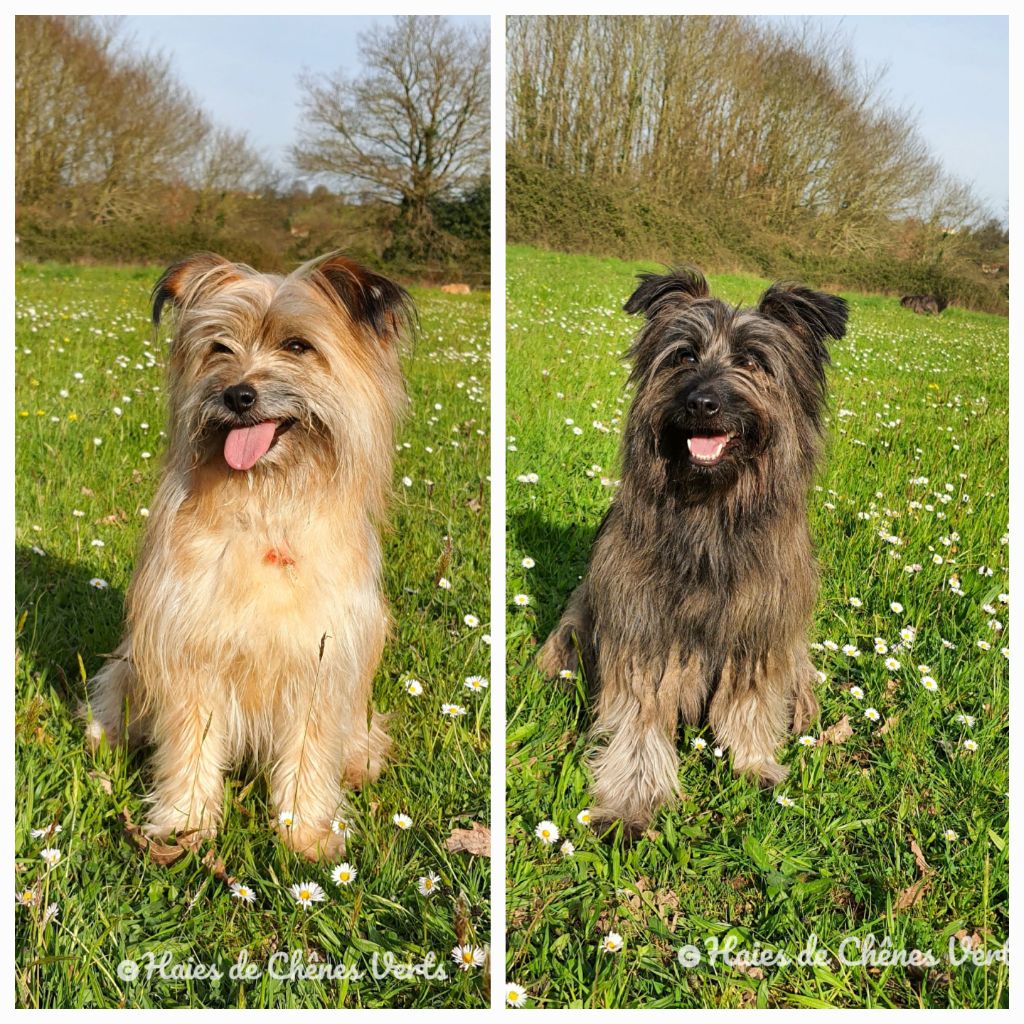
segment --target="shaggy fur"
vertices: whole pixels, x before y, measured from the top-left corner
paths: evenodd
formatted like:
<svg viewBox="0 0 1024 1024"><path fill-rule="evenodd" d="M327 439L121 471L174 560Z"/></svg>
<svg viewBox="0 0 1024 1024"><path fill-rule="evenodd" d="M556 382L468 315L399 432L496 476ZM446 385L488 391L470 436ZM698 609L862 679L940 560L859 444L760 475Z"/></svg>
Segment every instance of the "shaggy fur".
<svg viewBox="0 0 1024 1024"><path fill-rule="evenodd" d="M655 809L678 792L677 723L709 723L719 744L731 751L734 769L771 786L786 776L773 754L789 730L803 731L818 714L805 636L816 597L817 575L806 518L807 494L820 447L825 393L826 339L844 335L848 310L843 299L788 285L771 286L755 308L734 308L711 296L701 273L683 268L664 276L646 274L624 309L646 317L630 351L635 394L624 433L621 486L597 533L586 575L540 655L539 665L549 677L582 664L596 695L593 816L599 821L621 820L630 832L645 829Z"/></svg>
<svg viewBox="0 0 1024 1024"><path fill-rule="evenodd" d="M394 428L406 400L397 351L412 316L411 300L400 287L336 254L308 264L286 277L264 275L211 254L198 254L168 269L154 289L154 323L169 303L177 315L169 357L170 445L140 558L127 597L127 631L118 651L90 683L89 741L154 743L148 834L212 836L221 821L224 772L248 754L270 763L271 797L277 812L290 812L294 824L280 829L285 843L312 859L341 853L344 839L330 828L343 809L342 775L351 786L377 777L389 747L383 724L370 708L371 684L389 623L382 590L380 528L390 487Z"/></svg>

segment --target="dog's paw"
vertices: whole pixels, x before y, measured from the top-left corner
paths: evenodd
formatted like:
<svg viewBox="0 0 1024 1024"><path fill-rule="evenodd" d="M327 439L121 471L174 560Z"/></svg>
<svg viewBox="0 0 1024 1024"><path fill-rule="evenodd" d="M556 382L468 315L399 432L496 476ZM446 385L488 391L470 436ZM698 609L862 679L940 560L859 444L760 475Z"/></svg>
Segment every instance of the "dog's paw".
<svg viewBox="0 0 1024 1024"><path fill-rule="evenodd" d="M816 696L809 685L797 690L793 711L791 730L793 735L798 735L807 731L819 715L819 706Z"/></svg>
<svg viewBox="0 0 1024 1024"><path fill-rule="evenodd" d="M334 861L343 856L345 851L345 832L335 832L329 827L317 827L305 826L297 823L290 827L282 826L279 830L282 840L293 851L311 861Z"/></svg>
<svg viewBox="0 0 1024 1024"><path fill-rule="evenodd" d="M539 671L548 679L554 679L559 678L561 672L566 671L575 672L578 667L578 656L572 641L572 630L557 630L548 637L537 656L536 664Z"/></svg>
<svg viewBox="0 0 1024 1024"><path fill-rule="evenodd" d="M141 826L142 833L150 840L158 841L174 837L180 846L196 848L204 841L215 839L217 832L217 826L208 820L205 824L192 821L186 816L173 812L167 815L156 813L151 814Z"/></svg>

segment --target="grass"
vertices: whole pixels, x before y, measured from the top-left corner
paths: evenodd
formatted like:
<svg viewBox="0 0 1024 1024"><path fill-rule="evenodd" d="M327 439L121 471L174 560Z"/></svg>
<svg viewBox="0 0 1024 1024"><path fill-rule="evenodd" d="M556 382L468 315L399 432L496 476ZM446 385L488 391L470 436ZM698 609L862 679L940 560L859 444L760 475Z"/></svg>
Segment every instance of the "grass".
<svg viewBox="0 0 1024 1024"><path fill-rule="evenodd" d="M990 952L1001 948L1008 935L1008 670L1005 602L1008 585L1008 332L1006 319L949 309L938 318L918 317L890 299L851 294L851 332L833 348L829 452L809 504L823 578L812 638L823 714L813 736L848 715L853 734L843 743L803 747L791 741L781 753L792 774L774 795L732 776L727 759L713 756L710 732L688 728L679 736L681 801L660 813L647 837L628 847L616 835L604 841L576 819L589 800L585 759L588 700L583 680L548 684L531 661L585 567L590 541L613 492L619 436L626 410L624 351L636 325L620 310L642 265L512 247L508 256L508 859L508 978L524 987L534 1007L1006 1007L1008 967L998 959L988 966L948 963L948 941L959 934ZM840 949L854 962L872 936L895 947L933 952L935 966L841 962ZM712 277L713 291L734 302L752 303L766 283L748 275ZM533 829L548 818L577 848L571 857L535 838ZM739 964L739 950L784 952L790 965ZM620 953L599 953L599 943L612 930L624 938ZM683 945L697 946L701 962L686 969L676 955ZM829 962L794 962L814 942ZM709 954L735 941L734 964ZM921 664L939 684L936 693L922 687ZM917 628L914 643L896 650L906 626ZM841 653L848 642L861 649L858 658ZM880 713L876 723L863 716L869 705ZM875 654L876 636L891 650Z"/></svg>
<svg viewBox="0 0 1024 1024"><path fill-rule="evenodd" d="M481 1006L487 1003L486 972L454 970L449 953L457 941L484 946L489 938L489 868L486 859L446 850L450 829L489 823L488 693L472 694L463 685L467 675L488 675L488 297L416 292L423 328L407 366L412 411L400 433L393 525L386 542L386 585L396 624L375 682L376 703L393 717L398 758L379 781L354 798L357 833L345 853L359 877L343 890L329 880L330 865L311 865L287 851L274 836L264 771L245 767L226 781L226 824L213 846L226 874L246 881L257 893L251 907L234 898L222 879L191 852L163 868L147 859L130 841L122 813L142 821L146 758L117 751L88 755L75 708L84 696L83 680L97 669L120 636L123 598L159 472L165 414L162 396L165 341L152 338L146 299L158 270L25 265L17 272L16 375L17 457L16 890L35 889L40 905L57 904L58 916L44 924L39 907L16 909L16 999L23 1007L204 1007ZM269 958L293 951L305 960L354 965L362 979L274 979ZM373 976L373 954L415 964L431 953L450 968L446 981ZM170 954L174 965L214 964L223 978L148 977L145 953ZM287 892L291 883L319 881L329 899L303 911ZM442 886L429 900L417 892L417 878L437 872ZM130 957L144 966L138 981L121 980L116 965ZM256 977L232 977L229 968L243 955L259 969ZM457 720L441 719L442 701L463 703L469 714ZM39 858L43 846L60 848L61 861L51 869ZM409 813L415 825L403 833L391 823L396 812ZM410 677L423 682L423 696L409 697L402 684ZM53 822L63 830L47 840L30 834ZM449 591L434 582L441 573L453 582Z"/></svg>

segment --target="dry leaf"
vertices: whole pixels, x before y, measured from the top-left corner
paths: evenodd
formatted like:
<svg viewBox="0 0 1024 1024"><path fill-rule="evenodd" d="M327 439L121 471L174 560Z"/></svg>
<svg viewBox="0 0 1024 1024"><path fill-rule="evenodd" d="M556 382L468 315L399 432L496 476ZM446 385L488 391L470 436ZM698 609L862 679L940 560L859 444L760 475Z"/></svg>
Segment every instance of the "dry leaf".
<svg viewBox="0 0 1024 1024"><path fill-rule="evenodd" d="M898 895L895 907L895 911L903 911L909 909L919 903L927 891L930 886L930 878L922 878L905 889Z"/></svg>
<svg viewBox="0 0 1024 1024"><path fill-rule="evenodd" d="M885 735L897 725L900 719L900 715L893 715L888 717L883 725L878 729L878 735Z"/></svg>
<svg viewBox="0 0 1024 1024"><path fill-rule="evenodd" d="M155 863L160 866L167 866L172 864L188 851L191 845L196 843L189 844L187 835L179 836L178 840L181 845L174 846L161 843L146 836L140 827L133 822L129 810L125 807L121 813L126 832L135 845Z"/></svg>
<svg viewBox="0 0 1024 1024"><path fill-rule="evenodd" d="M446 848L452 852L467 852L473 856L490 857L491 853L490 845L491 835L489 828L473 821L471 829L453 829L446 842Z"/></svg>
<svg viewBox="0 0 1024 1024"><path fill-rule="evenodd" d="M827 744L839 745L843 743L853 735L853 730L850 722L849 715L844 715L841 719L823 731L819 737L819 744Z"/></svg>
<svg viewBox="0 0 1024 1024"><path fill-rule="evenodd" d="M916 839L910 838L910 847L919 871L923 875L931 874L933 870L927 862L921 849L915 840Z"/></svg>
<svg viewBox="0 0 1024 1024"><path fill-rule="evenodd" d="M106 776L96 771L90 771L87 775L97 781L101 789L109 795L112 795L112 784L110 779Z"/></svg>
<svg viewBox="0 0 1024 1024"><path fill-rule="evenodd" d="M222 882L229 887L235 882L235 878L227 873L225 864L222 858L217 855L215 850L211 848L202 858L202 865L208 869L215 879Z"/></svg>

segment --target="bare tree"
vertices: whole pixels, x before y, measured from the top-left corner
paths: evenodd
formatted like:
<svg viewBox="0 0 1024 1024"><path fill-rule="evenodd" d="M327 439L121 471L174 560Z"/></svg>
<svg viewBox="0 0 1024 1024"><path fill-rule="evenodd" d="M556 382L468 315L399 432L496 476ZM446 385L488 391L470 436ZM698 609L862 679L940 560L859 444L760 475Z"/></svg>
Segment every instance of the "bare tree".
<svg viewBox="0 0 1024 1024"><path fill-rule="evenodd" d="M400 221L416 249L427 253L437 238L430 203L467 189L486 171L489 151L489 43L486 31L456 25L437 15L397 17L391 27L376 26L359 37L362 70L355 76L342 70L322 80L308 74L301 76L303 120L293 158L300 171L328 176L350 194L389 202L400 207Z"/></svg>

